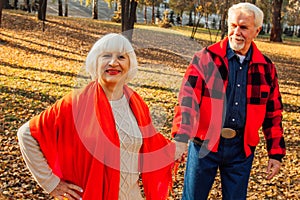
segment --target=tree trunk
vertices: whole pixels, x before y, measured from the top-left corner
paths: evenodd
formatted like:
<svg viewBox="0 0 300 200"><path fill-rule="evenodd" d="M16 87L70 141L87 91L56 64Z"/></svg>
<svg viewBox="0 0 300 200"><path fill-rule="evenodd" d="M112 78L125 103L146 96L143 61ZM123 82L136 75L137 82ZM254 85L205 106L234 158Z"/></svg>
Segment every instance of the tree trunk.
<svg viewBox="0 0 300 200"><path fill-rule="evenodd" d="M118 5L119 1L118 0L114 0L115 2L114 7L115 5L114 11L118 11Z"/></svg>
<svg viewBox="0 0 300 200"><path fill-rule="evenodd" d="M68 17L68 0L65 0L65 11L64 16L67 17Z"/></svg>
<svg viewBox="0 0 300 200"><path fill-rule="evenodd" d="M189 19L188 26L193 26L192 12L194 11L190 10L189 15Z"/></svg>
<svg viewBox="0 0 300 200"><path fill-rule="evenodd" d="M18 7L18 0L14 0L14 9L16 9L17 11ZM2 1L3 0L1 0L1 1Z"/></svg>
<svg viewBox="0 0 300 200"><path fill-rule="evenodd" d="M93 0L93 15L92 13L93 17L91 18L95 19L98 19L98 0Z"/></svg>
<svg viewBox="0 0 300 200"><path fill-rule="evenodd" d="M63 16L63 6L62 3L63 5L62 0L58 0L58 16Z"/></svg>
<svg viewBox="0 0 300 200"><path fill-rule="evenodd" d="M9 0L0 0L1 3L3 3L3 8L1 9L5 8L3 9L12 9L12 7L9 3Z"/></svg>
<svg viewBox="0 0 300 200"><path fill-rule="evenodd" d="M38 19L41 20L45 21L46 19L46 14L47 4L47 0L39 0L38 15Z"/></svg>
<svg viewBox="0 0 300 200"><path fill-rule="evenodd" d="M25 7L28 13L31 13L31 5L32 7L30 0L25 0L24 3L25 3Z"/></svg>
<svg viewBox="0 0 300 200"><path fill-rule="evenodd" d="M155 11L154 0L152 0L152 24L155 24Z"/></svg>
<svg viewBox="0 0 300 200"><path fill-rule="evenodd" d="M144 19L146 25L147 23L147 5L145 5L144 10Z"/></svg>
<svg viewBox="0 0 300 200"><path fill-rule="evenodd" d="M273 24L271 31L270 37L270 41L277 42L282 42L282 37L281 39L282 34L281 21L281 9L283 1L284 0L273 0L272 5L272 11L273 15L272 16L272 26Z"/></svg>
<svg viewBox="0 0 300 200"><path fill-rule="evenodd" d="M226 21L229 3L228 4L228 0L226 0L224 5L223 8L223 12L221 22L221 39L224 39L226 34L227 34L227 28Z"/></svg>
<svg viewBox="0 0 300 200"><path fill-rule="evenodd" d="M129 26L128 27L130 30L134 28L134 23L135 23L137 19L136 10L138 4L137 1L133 0L131 0L130 7L129 23Z"/></svg>
<svg viewBox="0 0 300 200"><path fill-rule="evenodd" d="M128 14L129 10L130 9L126 8L128 4L129 5L127 1L129 0L121 0L121 18L122 32L126 30L126 24L128 21Z"/></svg>
<svg viewBox="0 0 300 200"><path fill-rule="evenodd" d="M122 30L122 34L126 37L127 37L129 41L132 41L132 35L134 27L134 24L136 20L136 15L137 1L133 0L121 0L121 14Z"/></svg>
<svg viewBox="0 0 300 200"><path fill-rule="evenodd" d="M4 0L0 0L0 26L1 28L2 18L2 12L4 5L5 1L4 3Z"/></svg>
<svg viewBox="0 0 300 200"><path fill-rule="evenodd" d="M197 22L193 27L192 31L191 38L194 39L195 35L200 24L201 15L200 15L197 21Z"/></svg>

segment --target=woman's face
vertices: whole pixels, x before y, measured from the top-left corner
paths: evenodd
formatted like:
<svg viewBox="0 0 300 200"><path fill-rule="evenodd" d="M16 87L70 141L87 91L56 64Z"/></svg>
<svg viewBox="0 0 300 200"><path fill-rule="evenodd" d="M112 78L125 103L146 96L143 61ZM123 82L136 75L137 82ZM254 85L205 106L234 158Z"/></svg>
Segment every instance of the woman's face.
<svg viewBox="0 0 300 200"><path fill-rule="evenodd" d="M124 85L125 83L130 66L130 62L129 57L126 53L112 52L103 52L98 58L99 67L98 70L100 82L106 86L114 86L120 84Z"/></svg>

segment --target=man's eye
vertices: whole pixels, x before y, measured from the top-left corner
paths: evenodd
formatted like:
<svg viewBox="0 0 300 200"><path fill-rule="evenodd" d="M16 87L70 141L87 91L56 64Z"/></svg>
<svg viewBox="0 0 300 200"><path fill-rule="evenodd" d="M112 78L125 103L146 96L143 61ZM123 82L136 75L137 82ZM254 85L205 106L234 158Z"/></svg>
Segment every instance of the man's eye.
<svg viewBox="0 0 300 200"><path fill-rule="evenodd" d="M121 55L117 58L121 59L125 59L125 56L123 55Z"/></svg>

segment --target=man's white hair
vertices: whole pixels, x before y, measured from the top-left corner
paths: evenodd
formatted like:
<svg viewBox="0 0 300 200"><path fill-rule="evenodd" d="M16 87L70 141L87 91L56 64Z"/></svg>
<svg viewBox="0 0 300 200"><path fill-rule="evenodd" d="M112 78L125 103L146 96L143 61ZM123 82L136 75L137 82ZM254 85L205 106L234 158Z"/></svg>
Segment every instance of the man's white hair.
<svg viewBox="0 0 300 200"><path fill-rule="evenodd" d="M86 70L90 75L93 81L99 78L98 69L99 66L101 66L101 63L98 63L98 58L102 53L107 52L113 52L126 53L129 57L130 63L130 67L128 72L128 76L125 82L129 82L132 78L133 79L136 74L138 69L138 65L135 52L131 44L127 38L120 34L112 33L111 33L104 36L97 41L93 46L89 52L86 59L85 64Z"/></svg>
<svg viewBox="0 0 300 200"><path fill-rule="evenodd" d="M261 9L256 6L253 4L247 2L243 2L241 3L235 4L229 8L228 13L228 21L229 19L229 18L235 11L239 10L249 14L251 13L255 15L254 16L255 22L254 20L255 27L261 27L263 23L264 14ZM229 21L228 22L229 25Z"/></svg>

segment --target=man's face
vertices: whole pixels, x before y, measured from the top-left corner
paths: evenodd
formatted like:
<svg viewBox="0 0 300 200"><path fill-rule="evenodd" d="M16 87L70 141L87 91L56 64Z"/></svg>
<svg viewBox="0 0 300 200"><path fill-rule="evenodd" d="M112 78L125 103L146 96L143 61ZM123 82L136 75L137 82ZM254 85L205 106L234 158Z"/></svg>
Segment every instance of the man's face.
<svg viewBox="0 0 300 200"><path fill-rule="evenodd" d="M261 29L261 27L255 27L254 18L254 14L252 13L249 14L238 10L235 12L230 16L228 16L228 35L231 48L238 54L243 55L245 55L249 49L251 45L251 43L258 34Z"/></svg>

